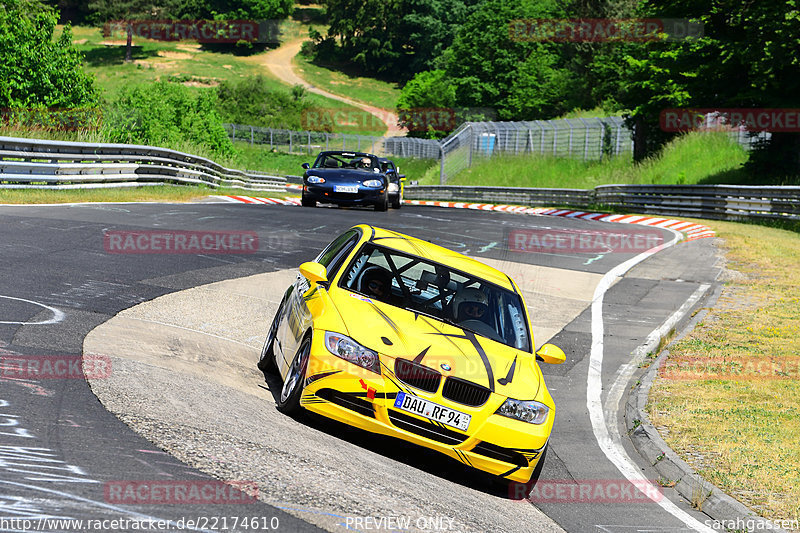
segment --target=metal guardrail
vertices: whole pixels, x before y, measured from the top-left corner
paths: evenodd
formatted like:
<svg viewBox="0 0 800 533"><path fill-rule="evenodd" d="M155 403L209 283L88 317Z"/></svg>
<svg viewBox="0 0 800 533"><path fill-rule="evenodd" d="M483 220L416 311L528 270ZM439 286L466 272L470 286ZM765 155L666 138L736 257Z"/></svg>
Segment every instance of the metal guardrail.
<svg viewBox="0 0 800 533"><path fill-rule="evenodd" d="M0 137L0 188L27 188L50 189L122 187L132 187L161 184L184 185L206 185L215 189L222 186L252 191L285 191L286 178L226 168L208 159L164 148L138 145L61 141Z"/></svg>
<svg viewBox="0 0 800 533"><path fill-rule="evenodd" d="M647 214L728 220L769 219L800 220L800 186L746 186L724 185L603 185L590 190L447 186L406 186L404 194L405 198L420 200L440 200L477 203L500 203L532 206L563 207L594 210L608 208Z"/></svg>

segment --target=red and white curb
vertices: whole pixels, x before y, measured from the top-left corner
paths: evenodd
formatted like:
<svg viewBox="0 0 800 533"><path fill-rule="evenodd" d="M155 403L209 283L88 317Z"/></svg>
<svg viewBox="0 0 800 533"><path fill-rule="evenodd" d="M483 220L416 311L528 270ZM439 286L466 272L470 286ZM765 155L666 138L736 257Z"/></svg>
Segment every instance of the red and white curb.
<svg viewBox="0 0 800 533"><path fill-rule="evenodd" d="M211 197L233 203L259 204L280 205L287 205L300 206L300 198L275 198L261 197L239 196L223 196L215 195Z"/></svg>
<svg viewBox="0 0 800 533"><path fill-rule="evenodd" d="M716 236L714 230L705 225L673 219L636 215L614 214L539 207L535 208L519 206L456 202L411 200L403 200L403 204L412 205L508 212L515 214L555 216L605 222L633 224L671 229L681 232L687 241ZM300 198L267 198L243 196L213 196L217 198L232 202L255 204L300 205Z"/></svg>
<svg viewBox="0 0 800 533"><path fill-rule="evenodd" d="M519 206L472 203L437 201L403 200L406 204L414 205L469 209L506 212L518 214L556 216L606 222L633 224L672 229L681 232L687 241L716 236L714 230L704 225L680 220L637 215L612 214L563 209L557 209L540 207L536 208Z"/></svg>

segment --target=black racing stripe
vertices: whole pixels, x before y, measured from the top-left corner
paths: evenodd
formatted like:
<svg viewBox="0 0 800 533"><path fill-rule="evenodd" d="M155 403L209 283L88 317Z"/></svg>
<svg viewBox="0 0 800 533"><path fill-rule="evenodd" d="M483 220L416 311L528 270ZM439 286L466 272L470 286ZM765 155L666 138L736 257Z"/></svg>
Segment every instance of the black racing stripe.
<svg viewBox="0 0 800 533"><path fill-rule="evenodd" d="M335 374L341 372L340 370L335 370L329 371L319 373L308 377L305 381L305 387L312 383L318 380Z"/></svg>
<svg viewBox="0 0 800 533"><path fill-rule="evenodd" d="M486 353L482 346L481 346L474 333L468 330L464 330L466 337L473 345L480 356L484 364L489 382L489 387L491 392L495 392L494 376L493 371Z"/></svg>
<svg viewBox="0 0 800 533"><path fill-rule="evenodd" d="M499 475L501 477L506 477L512 474L521 468L521 466L515 466L515 467L508 471L504 473Z"/></svg>
<svg viewBox="0 0 800 533"><path fill-rule="evenodd" d="M405 342L404 336L395 322L378 307L374 302L370 301L369 303L373 308L376 312L388 324L401 340Z"/></svg>
<svg viewBox="0 0 800 533"><path fill-rule="evenodd" d="M461 459L462 461L463 462L469 466L473 466L473 465L469 459L463 451L459 450L454 450Z"/></svg>
<svg viewBox="0 0 800 533"><path fill-rule="evenodd" d="M384 375L385 379L387 379L392 383L399 389L404 392L411 394L410 389L405 388L399 383L393 379L392 378L393 373L392 375L387 369L387 371Z"/></svg>
<svg viewBox="0 0 800 533"><path fill-rule="evenodd" d="M426 348L416 356L413 360L414 363L421 364L424 357L431 346L430 346Z"/></svg>
<svg viewBox="0 0 800 533"><path fill-rule="evenodd" d="M511 366L508 373L505 378L498 379L498 383L501 385L507 385L512 382L514 374L516 363L517 357L515 356Z"/></svg>

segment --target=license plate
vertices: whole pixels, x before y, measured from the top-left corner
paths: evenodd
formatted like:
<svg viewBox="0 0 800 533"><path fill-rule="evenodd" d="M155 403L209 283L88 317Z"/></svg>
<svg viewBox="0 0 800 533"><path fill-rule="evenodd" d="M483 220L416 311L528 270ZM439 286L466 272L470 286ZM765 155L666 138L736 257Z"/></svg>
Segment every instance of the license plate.
<svg viewBox="0 0 800 533"><path fill-rule="evenodd" d="M336 185L338 186L334 186L334 192L347 193L357 193L358 191L358 186L352 186Z"/></svg>
<svg viewBox="0 0 800 533"><path fill-rule="evenodd" d="M395 408L426 417L430 419L458 429L462 431L466 431L471 421L471 415L457 411L424 399L403 392L399 392L394 403Z"/></svg>

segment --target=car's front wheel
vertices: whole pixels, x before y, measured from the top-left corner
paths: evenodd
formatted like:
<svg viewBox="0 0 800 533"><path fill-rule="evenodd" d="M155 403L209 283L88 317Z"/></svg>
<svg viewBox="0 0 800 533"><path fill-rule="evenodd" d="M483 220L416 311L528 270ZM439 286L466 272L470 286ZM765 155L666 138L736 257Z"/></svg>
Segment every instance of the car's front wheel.
<svg viewBox="0 0 800 533"><path fill-rule="evenodd" d="M300 401L311 348L311 337L309 336L304 339L293 360L288 371L277 401L277 409L281 412L288 415L295 415L302 411Z"/></svg>
<svg viewBox="0 0 800 533"><path fill-rule="evenodd" d="M401 208L402 204L402 191L399 191L396 196L392 199L391 206L393 209L397 209Z"/></svg>
<svg viewBox="0 0 800 533"><path fill-rule="evenodd" d="M375 212L376 211L387 211L388 207L388 193L385 192L380 201L374 205Z"/></svg>
<svg viewBox="0 0 800 533"><path fill-rule="evenodd" d="M316 207L318 203L314 199L309 197L302 193L301 198L301 206L306 207Z"/></svg>

